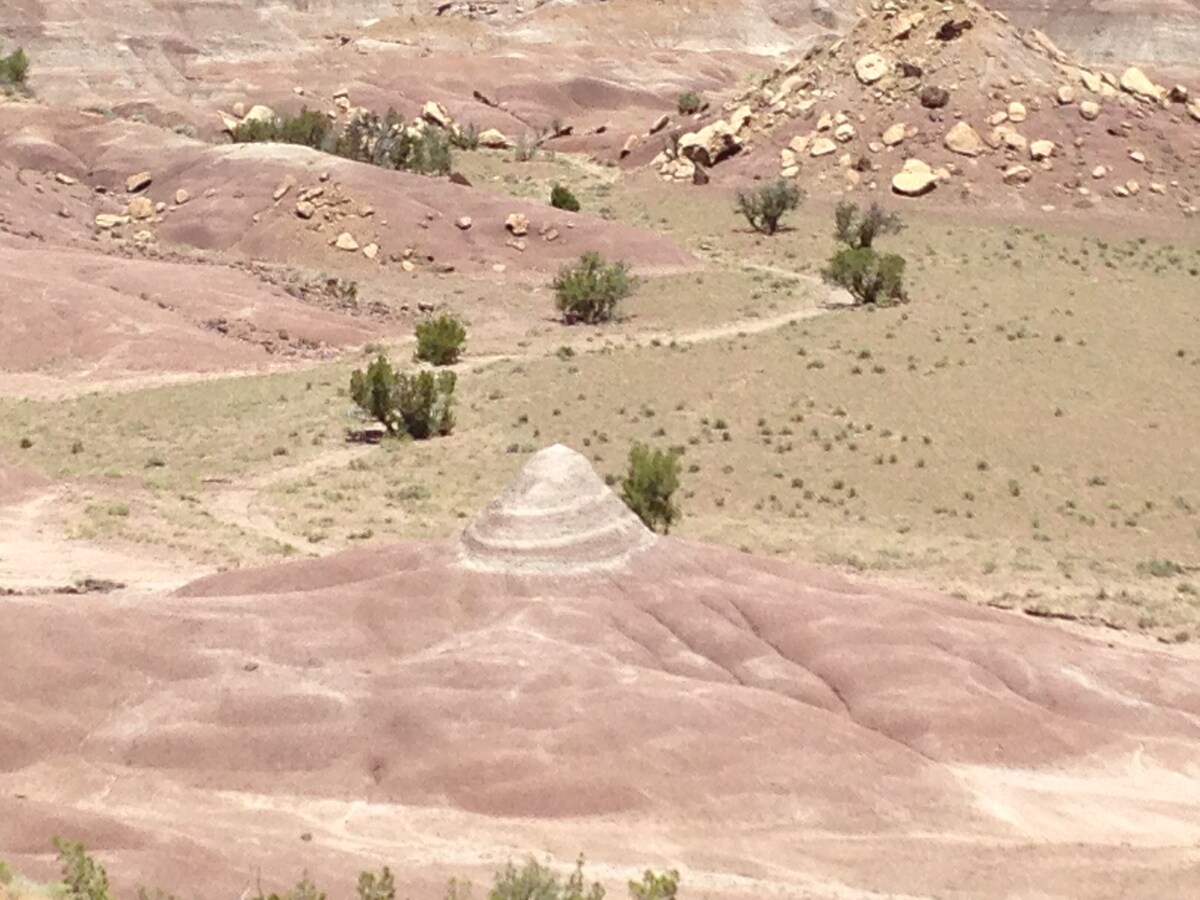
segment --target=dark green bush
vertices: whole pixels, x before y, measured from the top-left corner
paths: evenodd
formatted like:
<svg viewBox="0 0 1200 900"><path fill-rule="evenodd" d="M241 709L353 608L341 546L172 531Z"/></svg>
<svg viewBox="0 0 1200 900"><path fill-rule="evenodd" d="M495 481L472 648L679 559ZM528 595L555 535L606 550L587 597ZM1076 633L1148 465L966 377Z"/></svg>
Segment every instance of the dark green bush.
<svg viewBox="0 0 1200 900"><path fill-rule="evenodd" d="M678 457L673 453L652 449L641 443L635 443L630 452L628 469L622 484L622 498L632 511L651 529L668 533L672 524L679 518L680 511L672 499L679 483L680 465Z"/></svg>
<svg viewBox="0 0 1200 900"><path fill-rule="evenodd" d="M856 248L846 246L838 250L822 274L825 280L846 289L859 304L900 303L907 299L903 283L903 279L906 263L903 257L895 253L881 254L871 248L864 247Z"/></svg>
<svg viewBox="0 0 1200 900"><path fill-rule="evenodd" d="M905 302L907 297L904 285L905 259L898 254L877 252L872 245L878 236L900 232L903 225L898 215L887 212L877 204L872 204L864 213L854 203L842 203L835 209L835 236L844 245L837 250L822 274L826 281L846 289L858 304L888 304Z"/></svg>
<svg viewBox="0 0 1200 900"><path fill-rule="evenodd" d="M435 319L426 320L418 324L416 328L417 347L416 358L436 366L452 365L459 360L466 340L466 330L456 317L444 314Z"/></svg>
<svg viewBox="0 0 1200 900"><path fill-rule="evenodd" d="M29 68L29 59L22 48L19 48L6 57L0 57L0 86L14 86L26 84Z"/></svg>
<svg viewBox="0 0 1200 900"><path fill-rule="evenodd" d="M326 894L319 890L306 872L295 887L283 894L273 893L264 896L260 885L257 892L251 900L326 900Z"/></svg>
<svg viewBox="0 0 1200 900"><path fill-rule="evenodd" d="M366 870L360 874L357 884L357 895L360 900L395 900L396 894L394 877L389 868L385 866L378 874Z"/></svg>
<svg viewBox="0 0 1200 900"><path fill-rule="evenodd" d="M256 120L243 122L233 129L232 136L235 143L256 143L267 142L303 145L314 149L328 151L332 144L332 125L328 117L320 112L304 107L298 115L270 120Z"/></svg>
<svg viewBox="0 0 1200 900"><path fill-rule="evenodd" d="M350 396L364 413L383 424L392 435L406 434L417 440L450 434L454 426L453 401L456 379L454 372L434 373L425 369L413 374L396 373L385 356L381 355L365 370L356 370L351 377Z"/></svg>
<svg viewBox="0 0 1200 900"><path fill-rule="evenodd" d="M886 212L878 203L873 203L865 212L861 212L856 203L844 202L839 204L835 211L835 236L838 241L856 249L871 248L874 240L878 236L897 233L904 227L898 214Z"/></svg>
<svg viewBox="0 0 1200 900"><path fill-rule="evenodd" d="M703 100L698 93L692 91L688 91L680 94L677 100L677 109L680 114L687 115L691 115L698 112L703 108L704 104Z"/></svg>
<svg viewBox="0 0 1200 900"><path fill-rule="evenodd" d="M632 292L632 283L626 262L608 264L599 253L593 251L584 254L577 263L563 266L553 284L558 309L567 325L579 322L590 324L608 321L614 317L618 302Z"/></svg>
<svg viewBox="0 0 1200 900"><path fill-rule="evenodd" d="M800 205L801 193L796 186L782 178L749 191L739 191L736 197L736 208L747 220L754 229L765 234L775 234L778 230L783 217L786 213L795 209Z"/></svg>
<svg viewBox="0 0 1200 900"><path fill-rule="evenodd" d="M560 185L555 185L552 190L550 201L552 207L572 212L579 212L581 209L581 205L572 191L567 187Z"/></svg>

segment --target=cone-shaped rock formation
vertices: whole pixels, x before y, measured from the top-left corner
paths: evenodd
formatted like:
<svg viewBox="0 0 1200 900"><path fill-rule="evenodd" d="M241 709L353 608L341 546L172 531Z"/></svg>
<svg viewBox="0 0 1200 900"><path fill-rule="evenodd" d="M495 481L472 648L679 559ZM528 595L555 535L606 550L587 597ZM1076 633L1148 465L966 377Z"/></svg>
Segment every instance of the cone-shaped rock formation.
<svg viewBox="0 0 1200 900"><path fill-rule="evenodd" d="M558 575L621 569L634 554L652 544L656 537L601 480L585 457L563 445L554 445L535 454L510 485L467 526L461 538L462 561L468 566L479 570Z"/></svg>

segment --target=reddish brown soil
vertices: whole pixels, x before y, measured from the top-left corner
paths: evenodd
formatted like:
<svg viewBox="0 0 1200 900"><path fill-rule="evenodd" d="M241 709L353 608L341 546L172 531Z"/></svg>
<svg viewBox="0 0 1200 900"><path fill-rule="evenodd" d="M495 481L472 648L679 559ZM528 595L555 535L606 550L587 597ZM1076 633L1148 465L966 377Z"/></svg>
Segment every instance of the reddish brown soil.
<svg viewBox="0 0 1200 900"><path fill-rule="evenodd" d="M1012 868L977 870L962 888L960 865L1004 847L1045 877L1042 897L1103 897L1137 858L1139 897L1168 882L1184 897L1200 889L1200 876L1186 850L1199 838L1200 661L1074 636L1041 623L932 595L907 594L717 548L664 539L634 550L626 567L601 574L517 575L471 569L455 543L376 547L319 560L209 577L166 597L7 598L0 641L0 847L41 872L50 835L66 830L85 839L127 884L148 880L236 891L259 868L272 885L307 866L329 884L348 884L351 869L376 859L394 864L414 889L457 863L476 872L520 834L556 848L574 840L608 872L654 859L690 869L697 897L799 895L806 878L871 888L885 859L887 889L936 896L988 897L1014 885ZM487 515L557 521L560 534L600 534L597 505L569 513L554 499L593 494L591 484L526 479L520 495ZM534 543L551 540L550 530L517 524ZM903 862L916 847L920 870ZM462 857L467 834L477 856Z"/></svg>

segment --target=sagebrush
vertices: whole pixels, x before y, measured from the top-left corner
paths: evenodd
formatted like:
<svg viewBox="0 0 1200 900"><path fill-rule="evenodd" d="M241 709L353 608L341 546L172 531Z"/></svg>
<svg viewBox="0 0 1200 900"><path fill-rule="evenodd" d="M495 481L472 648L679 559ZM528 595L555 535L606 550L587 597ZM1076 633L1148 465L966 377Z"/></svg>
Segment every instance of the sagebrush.
<svg viewBox="0 0 1200 900"><path fill-rule="evenodd" d="M699 94L693 91L688 91L680 94L677 100L677 109L680 114L689 115L697 113L703 108L704 104L703 100Z"/></svg>
<svg viewBox="0 0 1200 900"><path fill-rule="evenodd" d="M27 82L30 63L28 56L22 48L18 48L6 57L0 57L0 86L23 86Z"/></svg>
<svg viewBox="0 0 1200 900"><path fill-rule="evenodd" d="M552 207L572 212L579 212L581 209L581 204L573 192L567 187L555 184L552 190L550 201Z"/></svg>
<svg viewBox="0 0 1200 900"><path fill-rule="evenodd" d="M779 229L785 215L799 206L801 195L799 188L784 179L778 179L772 182L747 191L739 191L736 197L736 208L756 231L770 235L775 234Z"/></svg>
<svg viewBox="0 0 1200 900"><path fill-rule="evenodd" d="M565 265L558 274L553 284L557 307L565 322L569 324L578 323L594 324L614 319L618 303L632 292L632 282L627 264L623 262L607 263L600 254L593 251L584 254L577 263Z"/></svg>
<svg viewBox="0 0 1200 900"><path fill-rule="evenodd" d="M417 342L416 358L436 366L447 366L458 362L464 349L467 334L464 326L458 319L448 314L444 314L434 319L426 320L418 324L415 331Z"/></svg>

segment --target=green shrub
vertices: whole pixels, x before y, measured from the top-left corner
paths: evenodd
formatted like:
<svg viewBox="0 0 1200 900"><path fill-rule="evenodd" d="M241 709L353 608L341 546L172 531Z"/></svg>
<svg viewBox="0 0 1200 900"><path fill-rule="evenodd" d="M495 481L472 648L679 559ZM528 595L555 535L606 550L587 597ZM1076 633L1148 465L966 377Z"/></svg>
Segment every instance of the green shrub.
<svg viewBox="0 0 1200 900"><path fill-rule="evenodd" d="M56 836L52 842L58 853L58 861L61 868L63 887L63 896L69 900L110 900L110 886L106 870L87 854L82 843L68 841Z"/></svg>
<svg viewBox="0 0 1200 900"><path fill-rule="evenodd" d="M14 878L14 874L11 868L7 863L0 861L0 885L10 885Z"/></svg>
<svg viewBox="0 0 1200 900"><path fill-rule="evenodd" d="M632 511L651 529L669 533L670 527L679 517L680 511L672 499L679 483L680 463L676 454L657 450L652 450L643 443L635 443L630 452L628 469L622 484L622 498Z"/></svg>
<svg viewBox="0 0 1200 900"><path fill-rule="evenodd" d="M307 146L314 149L328 151L332 144L332 125L327 116L320 112L304 107L298 115L270 120L254 120L242 122L232 130L232 138L235 143L260 143L264 142L293 144Z"/></svg>
<svg viewBox="0 0 1200 900"><path fill-rule="evenodd" d="M457 149L466 150L478 150L481 130L477 123L472 122L466 126L452 131L449 138L451 145Z"/></svg>
<svg viewBox="0 0 1200 900"><path fill-rule="evenodd" d="M577 263L565 265L558 274L553 284L558 309L567 325L579 322L590 324L608 321L614 317L618 302L632 292L632 283L626 262L618 262L609 264L595 251L584 254Z"/></svg>
<svg viewBox="0 0 1200 900"><path fill-rule="evenodd" d="M754 229L765 234L776 234L785 214L797 208L802 195L797 187L782 178L749 191L739 191L736 197L736 210L743 215Z"/></svg>
<svg viewBox="0 0 1200 900"><path fill-rule="evenodd" d="M258 889L257 894L253 895L253 900L326 900L326 894L319 890L306 871L295 887L283 894L273 893L264 896L260 885Z"/></svg>
<svg viewBox="0 0 1200 900"><path fill-rule="evenodd" d="M604 888L598 883L586 884L583 873L583 856L577 860L576 866L564 885L552 870L531 858L519 870L509 861L504 869L496 874L494 886L488 895L488 900L602 900L605 894Z"/></svg>
<svg viewBox="0 0 1200 900"><path fill-rule="evenodd" d="M629 892L633 900L676 900L680 875L677 870L670 870L659 875L648 869L644 873L641 882L629 881Z"/></svg>
<svg viewBox="0 0 1200 900"><path fill-rule="evenodd" d="M838 241L856 249L871 248L874 240L878 236L897 233L904 227L898 214L886 212L878 203L872 203L865 213L861 212L856 203L844 202L839 204L835 211L835 236Z"/></svg>
<svg viewBox="0 0 1200 900"><path fill-rule="evenodd" d="M564 186L556 184L552 189L550 201L552 207L572 212L579 212L582 208L577 198L571 190Z"/></svg>
<svg viewBox="0 0 1200 900"><path fill-rule="evenodd" d="M396 373L385 356L381 355L365 370L356 370L351 377L350 396L364 413L383 424L392 435L406 434L417 440L450 434L454 426L453 403L456 377L453 372L434 373L425 369L413 374Z"/></svg>
<svg viewBox="0 0 1200 900"><path fill-rule="evenodd" d="M688 91L680 94L677 100L677 109L680 114L687 115L691 115L700 111L705 104L699 94L693 91Z"/></svg>
<svg viewBox="0 0 1200 900"><path fill-rule="evenodd" d="M903 279L906 263L903 257L894 253L882 254L870 248L841 247L835 254L822 274L826 281L845 288L859 304L901 303L907 299L903 283Z"/></svg>
<svg viewBox="0 0 1200 900"><path fill-rule="evenodd" d="M379 874L369 871L365 871L360 874L357 884L357 895L360 900L395 900L396 895L394 877L389 868L385 866Z"/></svg>
<svg viewBox="0 0 1200 900"><path fill-rule="evenodd" d="M425 320L416 326L417 347L416 358L436 366L445 366L454 364L459 360L466 340L466 330L459 320L449 315L444 314L436 319Z"/></svg>
<svg viewBox="0 0 1200 900"><path fill-rule="evenodd" d="M5 86L24 85L27 79L29 67L29 59L22 48L19 48L6 57L0 57L0 85Z"/></svg>
<svg viewBox="0 0 1200 900"><path fill-rule="evenodd" d="M897 233L903 226L899 216L884 211L878 204L873 204L864 214L854 203L841 203L835 211L835 235L842 246L837 250L822 274L826 282L845 288L859 304L905 303L907 297L904 285L905 259L898 254L877 252L872 245L879 235Z"/></svg>

